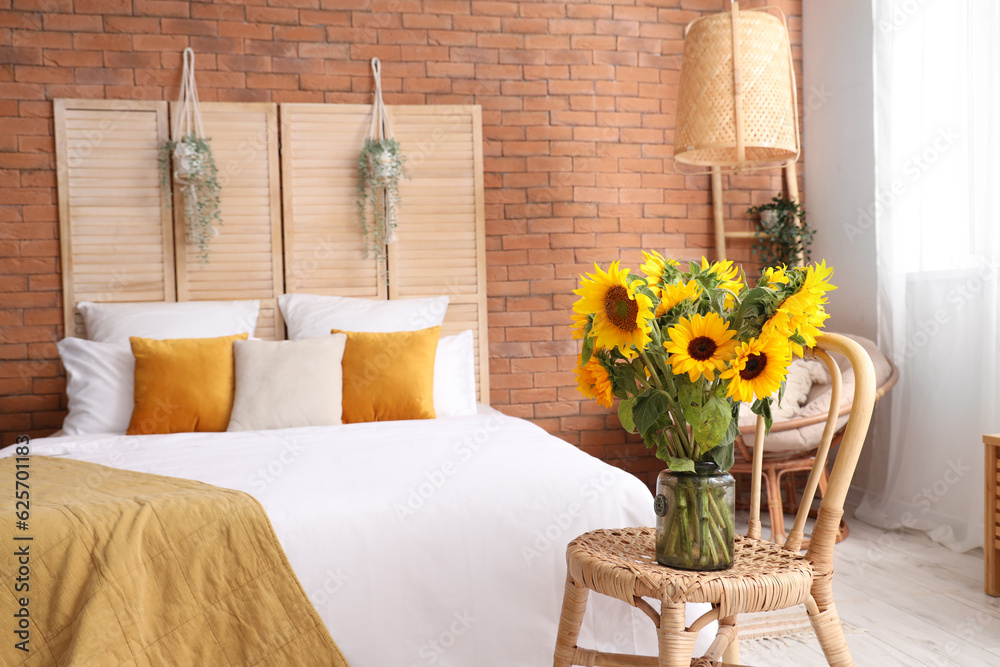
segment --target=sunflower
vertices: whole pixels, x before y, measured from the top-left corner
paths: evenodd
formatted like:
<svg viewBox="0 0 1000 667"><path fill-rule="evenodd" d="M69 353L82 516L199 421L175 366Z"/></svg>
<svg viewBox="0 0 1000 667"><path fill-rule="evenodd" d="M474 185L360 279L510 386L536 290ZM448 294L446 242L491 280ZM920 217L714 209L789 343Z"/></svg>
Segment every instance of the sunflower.
<svg viewBox="0 0 1000 667"><path fill-rule="evenodd" d="M585 397L596 400L598 404L606 408L611 408L614 400L613 387L609 372L596 353L590 357L586 364L578 365L574 371L577 376L578 389Z"/></svg>
<svg viewBox="0 0 1000 667"><path fill-rule="evenodd" d="M656 251L649 253L643 251L644 263L640 265L640 269L648 278L647 282L651 290L657 298L661 298L662 287L667 281L667 267L672 267L678 264L677 260L669 259L665 259L661 254Z"/></svg>
<svg viewBox="0 0 1000 667"><path fill-rule="evenodd" d="M797 334L805 340L805 345L810 347L815 345L815 337L829 316L825 311L826 293L837 288L827 281L834 271L825 265L825 261L798 271L805 271L805 277L800 288L782 302L773 316L764 324L762 334L769 337L781 337L788 338ZM793 353L800 356L803 352L803 345L790 340Z"/></svg>
<svg viewBox="0 0 1000 667"><path fill-rule="evenodd" d="M685 283L678 283L666 285L662 288L660 296L660 302L657 307L654 316L660 317L685 300L696 298L701 294L701 289L693 279Z"/></svg>
<svg viewBox="0 0 1000 667"><path fill-rule="evenodd" d="M728 290L738 295L744 287L742 279L739 275L739 270L731 260L722 260L709 265L707 259L703 257L701 267L702 270L707 270L717 278L719 288ZM734 295L727 295L723 306L728 309L733 307L735 303Z"/></svg>
<svg viewBox="0 0 1000 667"><path fill-rule="evenodd" d="M729 380L727 396L741 402L752 402L755 398L762 399L770 396L779 389L788 372L791 351L786 338L761 336L740 344L729 368L721 373L721 378Z"/></svg>
<svg viewBox="0 0 1000 667"><path fill-rule="evenodd" d="M571 312L571 317L573 321L571 327L573 339L582 339L585 337L586 329L590 323L592 316L575 312Z"/></svg>
<svg viewBox="0 0 1000 667"><path fill-rule="evenodd" d="M641 279L629 282L627 269L619 269L619 262L613 262L606 273L595 264L595 274L588 274L586 279L581 277L581 287L573 292L581 297L573 306L574 312L581 316L594 315L591 332L597 349L611 349L616 347L629 359L637 354L632 348L642 349L649 343L652 327L649 320L653 317L652 300L637 290L645 285ZM576 318L578 328L583 318Z"/></svg>
<svg viewBox="0 0 1000 667"><path fill-rule="evenodd" d="M767 286L772 287L778 287L779 284L783 284L787 285L789 282L789 278L786 273L787 267L782 266L780 267L769 267L764 270L764 276L767 280Z"/></svg>
<svg viewBox="0 0 1000 667"><path fill-rule="evenodd" d="M703 376L709 380L714 380L716 370L722 371L733 354L738 342L731 340L736 332L729 328L729 324L716 313L712 312L704 316L697 314L689 319L683 317L668 331L669 341L664 343L664 347L671 355L669 361L675 374L688 373L691 383Z"/></svg>

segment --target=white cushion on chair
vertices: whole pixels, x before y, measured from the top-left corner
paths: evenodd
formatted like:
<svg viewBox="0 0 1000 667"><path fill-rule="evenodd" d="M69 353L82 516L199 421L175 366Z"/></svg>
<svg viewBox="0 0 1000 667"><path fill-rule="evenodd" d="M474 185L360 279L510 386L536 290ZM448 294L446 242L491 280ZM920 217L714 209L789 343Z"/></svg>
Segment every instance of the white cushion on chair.
<svg viewBox="0 0 1000 667"><path fill-rule="evenodd" d="M781 406L772 410L775 424L793 419L828 413L833 384L824 364L819 361L806 361L797 359L791 364L785 395ZM816 448L824 430L825 420L802 428L770 433L765 441L765 456L784 456ZM872 359L875 370L876 387L882 386L888 379L892 371L891 364L873 341L859 336L842 334L860 343ZM842 372L842 407L851 405L854 393L854 372L845 358L832 354ZM757 416L750 412L748 403L741 405L739 423L741 427L754 425ZM838 430L847 423L847 414L838 419ZM744 438L745 444L752 448L753 436ZM807 381L809 386L803 395L802 389Z"/></svg>

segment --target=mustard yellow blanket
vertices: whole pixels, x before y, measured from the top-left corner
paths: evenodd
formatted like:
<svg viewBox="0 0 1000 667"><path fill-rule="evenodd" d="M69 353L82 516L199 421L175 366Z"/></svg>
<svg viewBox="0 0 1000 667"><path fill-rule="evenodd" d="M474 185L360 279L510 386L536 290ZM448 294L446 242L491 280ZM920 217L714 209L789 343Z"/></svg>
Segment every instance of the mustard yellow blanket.
<svg viewBox="0 0 1000 667"><path fill-rule="evenodd" d="M0 488L4 489L0 506L0 549L8 555L0 559L3 602L0 620L0 665L144 666L183 665L214 666L273 665L348 666L296 578L260 504L249 495L196 482L120 470L73 460L34 456L29 459L0 458Z"/></svg>

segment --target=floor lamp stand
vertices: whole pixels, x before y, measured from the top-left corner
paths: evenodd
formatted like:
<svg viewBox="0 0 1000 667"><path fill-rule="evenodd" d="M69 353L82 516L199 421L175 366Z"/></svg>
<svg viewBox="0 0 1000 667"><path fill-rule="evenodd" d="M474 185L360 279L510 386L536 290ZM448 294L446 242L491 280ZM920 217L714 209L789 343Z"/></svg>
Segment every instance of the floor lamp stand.
<svg viewBox="0 0 1000 667"><path fill-rule="evenodd" d="M735 238L752 239L757 238L757 232L751 231L726 231L724 221L724 207L722 181L722 172L720 166L712 166L711 171L711 179L716 257L718 261L726 260L726 240ZM796 160L787 161L783 168L789 200L799 204L799 191L797 179ZM804 256L799 252L798 263L801 267L804 262Z"/></svg>

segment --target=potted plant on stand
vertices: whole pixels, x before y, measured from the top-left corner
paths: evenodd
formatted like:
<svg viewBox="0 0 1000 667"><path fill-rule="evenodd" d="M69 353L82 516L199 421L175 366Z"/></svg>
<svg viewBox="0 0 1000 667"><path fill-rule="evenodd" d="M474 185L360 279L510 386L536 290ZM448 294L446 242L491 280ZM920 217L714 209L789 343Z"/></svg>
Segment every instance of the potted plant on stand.
<svg viewBox="0 0 1000 667"><path fill-rule="evenodd" d="M792 356L815 344L815 338L828 316L824 310L832 270L823 265L766 270L751 289L730 261L691 263L687 269L655 252L645 253L640 276L613 263L606 272L595 265L595 273L582 277L573 309L574 337L584 340L577 370L579 391L608 408L619 398L618 415L623 428L639 436L669 468L658 477L656 501L656 560L662 564L685 569L718 570L732 566L734 543L734 481L728 470L732 466L740 402L747 402L770 429L773 395L781 391Z"/></svg>
<svg viewBox="0 0 1000 667"><path fill-rule="evenodd" d="M806 265L812 257L810 248L815 231L808 227L805 210L796 201L777 195L768 203L747 209L747 214L759 216L757 235L750 251L757 256L764 267Z"/></svg>
<svg viewBox="0 0 1000 667"><path fill-rule="evenodd" d="M187 47L184 51L184 64L178 113L175 118L170 139L160 147L158 159L161 175L161 188L169 203L171 175L179 185L183 199L188 242L198 248L201 261L207 261L210 241L218 234L217 226L222 223L219 207L221 188L216 165L202 122L194 74L194 52Z"/></svg>

